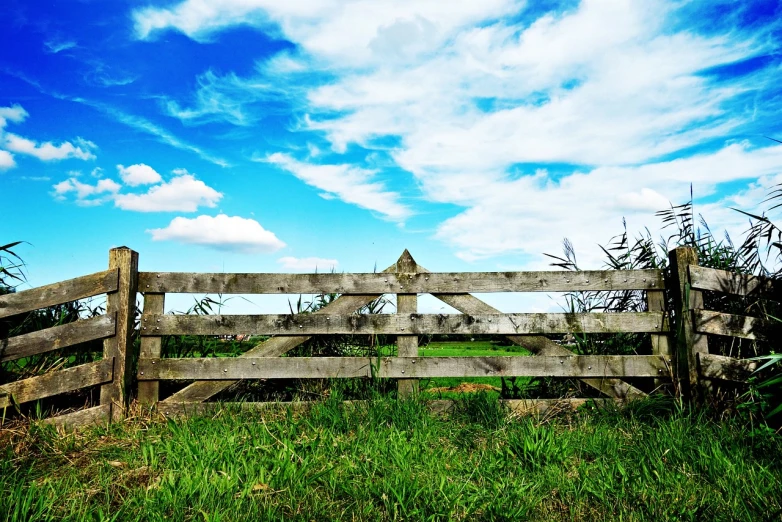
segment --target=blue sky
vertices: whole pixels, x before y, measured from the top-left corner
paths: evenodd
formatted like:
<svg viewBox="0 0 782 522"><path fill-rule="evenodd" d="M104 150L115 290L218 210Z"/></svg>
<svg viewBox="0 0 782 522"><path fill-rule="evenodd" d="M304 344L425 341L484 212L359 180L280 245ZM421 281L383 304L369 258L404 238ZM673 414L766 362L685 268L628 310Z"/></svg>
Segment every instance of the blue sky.
<svg viewBox="0 0 782 522"><path fill-rule="evenodd" d="M768 190L782 181L782 147L763 136L781 137L780 2L613 1L600 0L552 2L383 0L351 1L191 0L153 3L80 1L46 3L6 0L0 18L0 191L3 207L2 242L28 240L20 252L28 263L30 284L38 285L103 269L112 246L126 245L140 252L141 270L200 271L368 271L387 267L407 247L421 264L434 271L545 268L544 252L559 253L563 237L572 239L584 268L601 267L599 245L620 232L625 217L630 231L660 228L653 212L688 199L692 183L697 207L713 228L740 236L747 223L731 206L757 212Z"/></svg>

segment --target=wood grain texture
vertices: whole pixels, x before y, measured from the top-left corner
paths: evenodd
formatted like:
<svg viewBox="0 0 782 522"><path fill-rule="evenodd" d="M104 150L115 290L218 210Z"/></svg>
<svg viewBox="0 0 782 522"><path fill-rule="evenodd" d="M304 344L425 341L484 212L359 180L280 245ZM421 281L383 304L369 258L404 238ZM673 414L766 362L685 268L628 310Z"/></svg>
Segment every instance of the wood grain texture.
<svg viewBox="0 0 782 522"><path fill-rule="evenodd" d="M143 292L164 293L278 294L314 294L327 293L350 294L419 293L566 292L582 290L643 290L663 288L663 276L661 270L619 270L570 272L556 271L524 272L464 272L446 273L428 272L419 274L375 273L341 273L302 274L258 273L202 273L140 272L139 277L139 290Z"/></svg>
<svg viewBox="0 0 782 522"><path fill-rule="evenodd" d="M748 316L729 314L705 310L693 310L693 321L696 331L702 333L758 340L765 340L778 339L782 330L778 323Z"/></svg>
<svg viewBox="0 0 782 522"><path fill-rule="evenodd" d="M226 381L208 381L192 383L163 401L172 403L181 402L198 402L205 401L238 382L236 379ZM274 337L261 343L244 353L240 357L277 357L289 351L310 339L312 336L299 335L297 336ZM352 313L378 298L379 294L371 295L342 295L325 307L317 311L312 315L348 314ZM383 273L389 273L396 270L396 263L383 271Z"/></svg>
<svg viewBox="0 0 782 522"><path fill-rule="evenodd" d="M673 356L669 335L667 334L651 334L650 339L652 347L652 354L662 356L667 360L672 360ZM647 299L648 311L653 312L665 312L666 300L664 291L657 290L653 291L651 290L647 292ZM655 388L658 389L671 384L671 371L662 378L655 380ZM663 329L668 330L667 318Z"/></svg>
<svg viewBox="0 0 782 522"><path fill-rule="evenodd" d="M574 355L571 351L555 343L546 337L530 335L526 336L510 335L505 337L518 345L526 348L537 355L552 356L563 356ZM471 294L435 294L434 296L455 309L467 314L493 314L500 312ZM581 379L584 383L602 392L610 397L622 399L640 398L647 395L643 391L618 379L602 379Z"/></svg>
<svg viewBox="0 0 782 522"><path fill-rule="evenodd" d="M118 274L116 269L110 269L105 271L11 294L0 296L0 318L4 318L38 309L61 304L93 296L116 291L118 282Z"/></svg>
<svg viewBox="0 0 782 522"><path fill-rule="evenodd" d="M104 425L109 422L110 408L107 404L84 409L73 412L44 419L40 422L44 424L50 425L67 430L75 429L92 426Z"/></svg>
<svg viewBox="0 0 782 522"><path fill-rule="evenodd" d="M751 375L762 363L761 361L755 361L743 359L739 359L711 354L702 354L698 354L699 370L703 378L727 380L738 382L745 382Z"/></svg>
<svg viewBox="0 0 782 522"><path fill-rule="evenodd" d="M691 310L703 308L703 301L701 291L691 288L689 272L689 267L698 263L697 251L690 247L680 247L669 252L669 264L671 272L671 282L668 287L673 297L674 305L673 311L675 337L676 369L676 375L681 393L686 401L700 401L703 397L705 391L701 386L697 364L696 353L708 353L708 344L706 336L696 331Z"/></svg>
<svg viewBox="0 0 782 522"><path fill-rule="evenodd" d="M128 404L129 390L132 375L131 366L133 355L133 333L138 277L138 253L126 247L111 249L109 253L109 268L119 270L117 292L107 293L107 314L116 314L116 332L114 336L104 341L103 359L114 361L113 380L101 386L100 405L111 405L112 411L111 416L113 420L119 420L123 417Z"/></svg>
<svg viewBox="0 0 782 522"><path fill-rule="evenodd" d="M8 394L4 398L0 395L0 408L7 407L14 403L20 404L100 384L111 381L113 361L108 360L99 361L61 370L54 371L43 375L22 380L0 386L0 394Z"/></svg>
<svg viewBox="0 0 782 522"><path fill-rule="evenodd" d="M716 291L725 293L769 299L782 302L782 281L760 276L756 276L697 266L691 266L689 270L691 284L695 289Z"/></svg>
<svg viewBox="0 0 782 522"><path fill-rule="evenodd" d="M397 335L397 352L399 357L418 357L418 339L417 335ZM406 249L396 263L398 274L398 278L401 280L408 276L413 277L417 271L417 265L407 249ZM403 315L417 313L417 294L397 293L397 314ZM398 396L401 398L411 397L417 394L419 390L419 382L414 379L400 379L398 382Z"/></svg>
<svg viewBox="0 0 782 522"><path fill-rule="evenodd" d="M140 404L147 405L156 403L159 399L159 381L144 381L138 383L138 400ZM141 337L139 359L155 358L159 358L161 354L161 337ZM165 294L155 293L144 293L144 305L143 312L147 314L164 314Z"/></svg>
<svg viewBox="0 0 782 522"><path fill-rule="evenodd" d="M114 315L103 315L22 335L0 340L0 362L10 361L67 347L94 340L108 338L115 334L116 324Z"/></svg>
<svg viewBox="0 0 782 522"><path fill-rule="evenodd" d="M545 313L474 315L454 314L373 314L351 315L317 314L233 315L196 316L184 315L143 315L141 335L228 335L241 334L264 335L369 334L404 335L441 334L515 334L592 333L635 332L660 332L663 324L663 314L658 312L636 313L583 313L579 314Z"/></svg>
<svg viewBox="0 0 782 522"><path fill-rule="evenodd" d="M656 356L501 356L494 357L384 357L379 359L363 357L226 358L148 359L139 362L138 380L161 379L233 380L242 379L285 379L378 377L384 378L479 377L520 376L539 377L657 377L668 368L665 361Z"/></svg>

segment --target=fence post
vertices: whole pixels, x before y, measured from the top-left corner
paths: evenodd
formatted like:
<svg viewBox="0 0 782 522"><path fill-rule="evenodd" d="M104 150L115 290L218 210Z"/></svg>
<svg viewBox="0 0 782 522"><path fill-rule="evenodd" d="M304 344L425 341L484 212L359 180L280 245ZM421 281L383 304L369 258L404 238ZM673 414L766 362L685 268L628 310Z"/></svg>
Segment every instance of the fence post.
<svg viewBox="0 0 782 522"><path fill-rule="evenodd" d="M671 279L670 290L673 295L674 307L673 330L675 337L674 343L676 358L675 372L682 397L689 402L702 400L702 393L697 358L697 353L708 353L707 337L696 332L692 310L704 308L701 291L691 289L688 265L698 265L697 251L690 247L679 247L669 253L669 262L671 273Z"/></svg>
<svg viewBox="0 0 782 522"><path fill-rule="evenodd" d="M109 405L111 413L110 420L119 420L124 416L128 401L129 389L132 376L131 371L133 352L132 340L138 280L138 253L126 247L120 247L109 250L109 268L119 269L118 290L107 295L106 314L116 314L116 332L114 336L105 340L103 359L113 359L113 380L101 386L100 405Z"/></svg>
<svg viewBox="0 0 782 522"><path fill-rule="evenodd" d="M158 403L159 399L159 381L139 381L138 396L138 402L143 405L154 405ZM145 336L141 338L139 360L147 358L159 358L161 354L161 337ZM148 314L161 315L164 313L165 293L144 293L143 314Z"/></svg>
<svg viewBox="0 0 782 522"><path fill-rule="evenodd" d="M398 357L418 357L418 335L398 335L397 339ZM400 281L406 276L408 277L418 272L417 264L410 254L406 249L397 261L396 268L397 275ZM397 314L413 314L417 313L417 294L405 294L399 293L397 296ZM409 397L418 393L419 380L415 379L398 379L398 396L401 398Z"/></svg>

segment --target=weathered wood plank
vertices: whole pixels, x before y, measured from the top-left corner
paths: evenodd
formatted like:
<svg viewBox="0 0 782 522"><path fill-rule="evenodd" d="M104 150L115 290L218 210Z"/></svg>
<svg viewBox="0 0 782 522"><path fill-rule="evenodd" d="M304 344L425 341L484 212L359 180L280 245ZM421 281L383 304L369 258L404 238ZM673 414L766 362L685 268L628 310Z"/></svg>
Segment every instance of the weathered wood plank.
<svg viewBox="0 0 782 522"><path fill-rule="evenodd" d="M514 334L591 333L632 332L660 332L663 325L663 314L658 312L636 313L585 313L581 314L543 313L474 315L452 314L412 314L406 315L388 314L338 315L331 314L235 315L197 316L185 315L146 315L142 317L141 335L221 335L244 334L262 335L369 334L403 335L440 334Z"/></svg>
<svg viewBox="0 0 782 522"><path fill-rule="evenodd" d="M119 271L117 291L107 294L107 304L106 309L108 314L116 314L116 334L104 341L103 359L114 361L113 375L114 379L101 387L100 398L100 405L111 405L112 411L111 416L113 420L121 420L128 404L129 390L132 374L131 367L133 355L133 334L138 278L138 253L126 247L120 247L109 250L109 268Z"/></svg>
<svg viewBox="0 0 782 522"><path fill-rule="evenodd" d="M666 370L666 362L657 356L502 356L498 357L385 357L381 358L351 357L235 358L146 359L139 362L138 380L163 379L231 380L240 379L284 379L377 377L386 378L478 377L519 376L542 377L656 377Z"/></svg>
<svg viewBox="0 0 782 522"><path fill-rule="evenodd" d="M691 288L688 269L690 265L697 265L698 259L696 250L690 247L679 247L669 252L669 263L671 274L671 281L669 290L673 296L674 306L672 311L675 322L676 341L675 348L677 365L675 374L679 385L679 389L686 401L697 401L701 399L704 391L701 386L696 357L696 353L708 353L708 346L707 337L697 332L694 327L691 310L703 308L703 301L701 291Z"/></svg>
<svg viewBox="0 0 782 522"><path fill-rule="evenodd" d="M183 417L199 415L217 415L221 413L232 413L238 410L247 411L275 411L279 412L289 410L300 412L306 411L320 403L316 401L279 402L212 402L204 403L182 402L169 402L165 401L158 404L157 412L167 417ZM499 403L507 407L511 414L537 414L549 411L575 410L586 405L591 405L598 408L603 408L611 406L620 406L627 401L619 399L601 399L565 398L563 399L499 399ZM426 400L427 408L434 413L448 413L454 411L460 404L459 400L444 399ZM367 407L368 401L344 401L345 407Z"/></svg>
<svg viewBox="0 0 782 522"><path fill-rule="evenodd" d="M112 379L113 360L102 360L62 370L54 371L43 375L22 380L0 386L0 408L7 407L14 403L19 404L52 396L108 382ZM1 398L3 393L8 394L5 398Z"/></svg>
<svg viewBox="0 0 782 522"><path fill-rule="evenodd" d="M650 339L652 347L652 354L662 356L667 360L672 360L673 356L669 340L669 335L667 334L651 334ZM666 300L664 291L657 290L651 291L647 291L647 299L648 311L653 312L664 312L666 307L665 302ZM655 388L659 388L671 384L671 375L667 374L664 377L655 381Z"/></svg>
<svg viewBox="0 0 782 522"><path fill-rule="evenodd" d="M110 414L110 407L107 405L101 405L57 416L44 419L40 422L68 430L89 426L107 424Z"/></svg>
<svg viewBox="0 0 782 522"><path fill-rule="evenodd" d="M782 280L737 273L694 265L689 268L692 287L702 290L709 290L738 295L769 299L782 302Z"/></svg>
<svg viewBox="0 0 782 522"><path fill-rule="evenodd" d="M280 294L314 294L327 293L350 294L418 293L563 292L582 290L637 290L660 289L664 287L662 272L658 270L620 270L569 272L558 271L518 272L466 272L444 273L430 272L417 274L367 273L282 274L278 273L204 273L140 272L139 277L139 290L143 292L164 293Z"/></svg>
<svg viewBox="0 0 782 522"><path fill-rule="evenodd" d="M763 362L743 359L739 359L711 354L706 354L700 353L698 356L700 373L703 378L727 380L739 382L745 382L760 365Z"/></svg>
<svg viewBox="0 0 782 522"><path fill-rule="evenodd" d="M463 313L481 315L496 314L501 312L481 300L469 294L434 294L435 297ZM505 337L517 345L527 348L537 355L552 356L563 356L574 355L570 350L560 346L544 336L533 336L510 335ZM640 398L647 395L643 391L618 379L602 379L580 379L586 384L604 393L610 397L622 399Z"/></svg>
<svg viewBox="0 0 782 522"><path fill-rule="evenodd" d="M144 381L139 383L138 388L138 400L140 404L145 405L157 403L159 399L159 381ZM141 337L139 359L154 358L159 358L161 354L161 337ZM144 313L151 314L164 314L165 294L153 293L144 293Z"/></svg>
<svg viewBox="0 0 782 522"><path fill-rule="evenodd" d="M210 398L239 381L208 381L191 383L162 402L201 402ZM298 336L274 337L263 342L244 353L241 357L278 357L310 339L311 336ZM378 298L379 294L372 295L342 295L321 310L316 311L313 315L346 314L352 313ZM387 274L396 271L396 263L382 271Z"/></svg>
<svg viewBox="0 0 782 522"><path fill-rule="evenodd" d="M0 296L0 318L4 318L38 309L61 304L101 294L116 291L118 282L118 274L116 269L110 269L105 271L11 294Z"/></svg>
<svg viewBox="0 0 782 522"><path fill-rule="evenodd" d="M397 335L397 354L401 357L418 357L418 335ZM407 294L399 293L397 296L397 313L403 315L417 313L417 294ZM397 261L397 270L400 272L399 277L400 279L407 275L414 275L417 271L417 264L406 248L403 253ZM409 397L418 393L419 389L419 384L417 380L411 379L400 379L398 382L398 396L401 398Z"/></svg>
<svg viewBox="0 0 782 522"><path fill-rule="evenodd" d="M0 340L0 362L10 361L67 347L94 340L107 338L114 335L116 326L114 314L99 316L62 325L22 335Z"/></svg>
<svg viewBox="0 0 782 522"><path fill-rule="evenodd" d="M705 310L693 310L693 320L696 331L703 333L757 340L767 340L777 338L782 331L778 323L748 316L729 314Z"/></svg>

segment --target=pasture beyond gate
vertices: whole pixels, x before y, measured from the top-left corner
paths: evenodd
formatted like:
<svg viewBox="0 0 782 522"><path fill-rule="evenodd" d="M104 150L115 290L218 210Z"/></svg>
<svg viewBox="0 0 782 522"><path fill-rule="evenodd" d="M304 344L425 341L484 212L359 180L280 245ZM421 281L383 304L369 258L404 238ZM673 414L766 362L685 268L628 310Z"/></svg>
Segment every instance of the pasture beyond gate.
<svg viewBox="0 0 782 522"><path fill-rule="evenodd" d="M100 294L107 294L106 314L39 331L0 340L0 362L11 361L103 339L102 359L0 385L0 409L90 387L100 386L100 403L46 420L55 424L75 426L122 418L133 394L132 383L138 381L137 400L167 415L199 411L217 404L206 402L241 379L397 378L400 398L417 393L417 379L435 377L538 377L577 378L611 400L628 400L654 393L679 393L687 400L698 400L716 380L745 381L755 362L708 353L708 335L756 339L769 336L774 326L759 319L703 310L702 290L780 299L780 287L777 281L698 267L694 249L680 248L669 252L670 277L658 270L441 273L425 270L405 251L396 263L379 273L273 274L138 272L138 253L124 247L110 250L108 271L0 297L0 319ZM257 294L339 294L333 302L312 314L248 315L164 315L166 293ZM597 313L501 313L471 293L510 292L582 292L643 292L648 306L645 312ZM535 356L471 357L419 357L419 335L501 335L532 352ZM338 334L380 334L397 337L396 357L280 357L313 337ZM235 358L161 358L161 339L167 335L221 336L241 334L272 336ZM579 355L545 336L549 334L632 333L651 335L651 353L639 355ZM418 295L428 293L457 310L458 314L418 314ZM397 308L394 314L359 314L355 312L382 295L396 294ZM544 409L552 400L505 400L511 408L524 411ZM167 380L194 381L167 397L161 397L160 383ZM138 292L145 298L139 325L135 325L135 303ZM587 399L570 398L555 401L576 407ZM134 353L134 333L140 334L140 352ZM266 407L268 403L245 403L250 407Z"/></svg>

